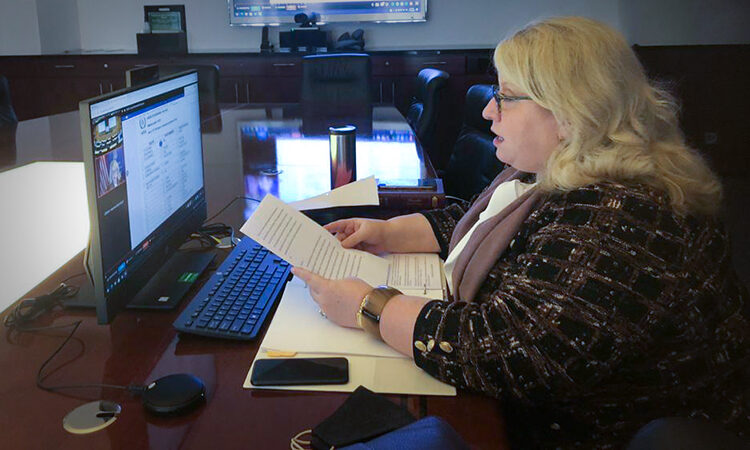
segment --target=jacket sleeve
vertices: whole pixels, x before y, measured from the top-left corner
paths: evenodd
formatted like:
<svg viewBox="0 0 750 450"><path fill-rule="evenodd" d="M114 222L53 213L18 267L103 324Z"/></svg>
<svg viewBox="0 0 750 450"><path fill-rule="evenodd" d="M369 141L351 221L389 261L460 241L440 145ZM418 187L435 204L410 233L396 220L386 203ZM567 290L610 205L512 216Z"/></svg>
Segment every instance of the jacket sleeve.
<svg viewBox="0 0 750 450"><path fill-rule="evenodd" d="M522 400L531 401L562 395L576 395L586 391L618 366L625 354L635 352L649 340L644 321L650 306L663 289L664 282L655 274L664 269L668 258L679 259L680 246L663 247L669 252L653 254L632 237L646 232L639 228L636 220L613 203L606 205L570 204L563 201L546 201L529 218L488 276L474 303L433 301L423 308L417 320L413 335L415 363L435 377L458 387L479 391L498 398L511 395Z"/></svg>
<svg viewBox="0 0 750 450"><path fill-rule="evenodd" d="M440 257L445 260L448 255L448 250L451 238L456 225L463 216L468 210L471 205L471 203L464 200L460 200L444 208L420 212L426 217L430 224L440 246Z"/></svg>

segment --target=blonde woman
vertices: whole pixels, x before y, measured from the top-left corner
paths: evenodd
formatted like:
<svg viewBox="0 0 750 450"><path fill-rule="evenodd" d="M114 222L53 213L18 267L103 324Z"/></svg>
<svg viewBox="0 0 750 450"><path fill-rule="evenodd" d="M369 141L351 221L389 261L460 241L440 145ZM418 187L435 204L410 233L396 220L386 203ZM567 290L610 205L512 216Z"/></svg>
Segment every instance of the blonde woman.
<svg viewBox="0 0 750 450"><path fill-rule="evenodd" d="M440 252L445 259L451 299L430 300L407 296L387 288L374 289L359 279L327 280L295 267L328 318L341 326L362 328L413 359L418 366L434 376L460 388L480 391L502 400L512 441L520 447L621 446L641 425L661 416L706 417L736 431L748 430L747 389L748 333L747 292L733 273L725 231L715 217L722 197L720 183L698 154L686 146L678 126L674 101L664 92L650 85L634 53L619 33L593 20L572 17L551 19L532 24L498 45L493 58L499 75L497 91L482 113L492 124L498 158L509 166L474 202L383 221L350 218L327 226L345 245L374 252Z"/></svg>

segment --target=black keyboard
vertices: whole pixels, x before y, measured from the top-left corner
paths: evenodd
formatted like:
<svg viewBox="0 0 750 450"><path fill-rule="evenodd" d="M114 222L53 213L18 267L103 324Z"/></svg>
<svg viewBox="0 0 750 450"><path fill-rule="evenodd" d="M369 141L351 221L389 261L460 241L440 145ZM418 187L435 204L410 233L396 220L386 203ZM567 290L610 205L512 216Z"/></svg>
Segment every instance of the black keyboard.
<svg viewBox="0 0 750 450"><path fill-rule="evenodd" d="M250 238L244 237L228 256L173 324L177 331L213 337L247 340L255 338L268 318L270 311L280 298L286 284L291 278L290 265Z"/></svg>

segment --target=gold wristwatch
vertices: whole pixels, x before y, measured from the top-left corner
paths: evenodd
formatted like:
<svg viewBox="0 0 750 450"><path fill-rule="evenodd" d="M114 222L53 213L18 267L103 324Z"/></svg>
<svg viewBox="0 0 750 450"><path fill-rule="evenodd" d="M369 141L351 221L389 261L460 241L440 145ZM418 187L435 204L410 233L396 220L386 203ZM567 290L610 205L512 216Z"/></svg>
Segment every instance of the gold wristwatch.
<svg viewBox="0 0 750 450"><path fill-rule="evenodd" d="M357 325L366 332L380 339L382 339L379 327L381 315L387 303L392 297L402 294L402 292L394 288L386 286L380 286L370 291L363 299L356 315Z"/></svg>

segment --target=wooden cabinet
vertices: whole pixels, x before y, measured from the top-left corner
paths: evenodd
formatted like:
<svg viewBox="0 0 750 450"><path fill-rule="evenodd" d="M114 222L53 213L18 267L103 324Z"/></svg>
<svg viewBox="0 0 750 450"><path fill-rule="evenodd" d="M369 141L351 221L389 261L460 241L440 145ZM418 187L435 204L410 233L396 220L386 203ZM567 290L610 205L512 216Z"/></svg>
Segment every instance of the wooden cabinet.
<svg viewBox="0 0 750 450"><path fill-rule="evenodd" d="M0 57L0 73L8 77L11 87L13 103L20 120L74 110L82 99L110 92L124 87L126 69L151 64L217 64L220 70L219 101L223 103L286 103L299 101L302 70L302 54L192 54L165 58L146 58L135 55L56 55ZM414 96L416 76L421 69L431 67L447 71L458 82L451 82L451 89L457 88L456 96L462 98L466 88L460 80L466 75L467 52L440 53L432 52L372 52L373 82L372 98L377 103L395 105L404 113Z"/></svg>

